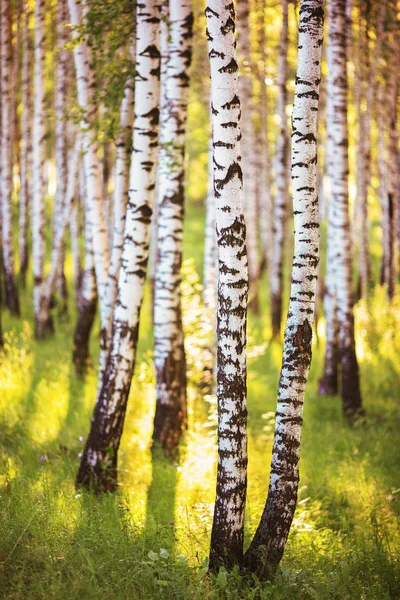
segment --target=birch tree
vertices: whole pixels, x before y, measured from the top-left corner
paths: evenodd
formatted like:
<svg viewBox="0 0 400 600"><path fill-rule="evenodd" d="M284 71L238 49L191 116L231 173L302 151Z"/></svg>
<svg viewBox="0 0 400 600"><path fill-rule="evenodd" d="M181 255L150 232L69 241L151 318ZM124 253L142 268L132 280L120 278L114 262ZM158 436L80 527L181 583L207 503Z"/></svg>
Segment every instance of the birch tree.
<svg viewBox="0 0 400 600"><path fill-rule="evenodd" d="M119 130L120 130L116 145L117 147L115 167L115 176L113 206L113 227L110 263L105 294L105 314L101 334L99 379L98 390L102 387L104 371L108 354L111 334L113 311L117 295L118 274L120 270L124 236L125 219L129 188L129 148L132 138L132 129L134 94L133 89L133 78L129 77L126 82L123 98L121 104Z"/></svg>
<svg viewBox="0 0 400 600"><path fill-rule="evenodd" d="M23 17L22 48L21 87L21 102L22 106L21 115L21 139L20 162L20 184L19 207L19 241L20 273L22 285L25 286L26 278L29 262L28 236L29 226L29 212L31 204L31 188L29 181L31 176L32 154L32 142L31 127L32 109L31 86L32 57L29 27L29 21L31 13L25 5Z"/></svg>
<svg viewBox="0 0 400 600"><path fill-rule="evenodd" d="M253 118L253 91L251 67L251 48L249 10L249 0L241 0L236 4L237 16L238 48L241 71L239 81L239 87L242 111L244 117L241 122L242 139L241 144L242 151L244 199L247 238L246 242L248 258L250 304L258 313L258 292L259 268L257 190L257 149Z"/></svg>
<svg viewBox="0 0 400 600"><path fill-rule="evenodd" d="M248 274L246 248L246 232L243 210L243 182L240 147L240 104L238 82L238 66L235 47L235 18L234 5L221 0L208 0L206 9L208 45L211 71L211 96L214 161L214 190L216 206L216 222L219 274L217 304L217 391L218 413L218 467L216 497L210 549L210 570L217 570L222 565L230 566L241 562L243 549L243 531L246 491L247 464L246 407L246 313L248 289Z"/></svg>
<svg viewBox="0 0 400 600"><path fill-rule="evenodd" d="M155 275L154 318L156 389L157 398L154 425L153 440L159 442L167 454L175 453L181 433L187 424L186 363L182 322L181 291L181 275L184 207L184 179L185 137L192 43L193 12L191 0L170 1L169 8L170 30L167 69L165 80L165 106L161 112L162 139L159 170L159 196L157 230L157 255Z"/></svg>
<svg viewBox="0 0 400 600"><path fill-rule="evenodd" d="M288 155L289 139L286 110L287 100L287 88L288 66L287 56L288 46L288 0L281 0L283 16L282 27L280 34L277 74L278 94L277 112L279 120L279 127L277 136L275 161L276 165L275 173L276 183L276 195L273 208L273 241L270 277L271 317L272 332L274 337L280 337L282 307L283 279L283 259L285 236L287 232L288 196L289 181L288 172Z"/></svg>
<svg viewBox="0 0 400 600"><path fill-rule="evenodd" d="M93 91L95 83L94 78L94 70L90 48L85 39L80 41L78 29L82 20L81 5L87 10L85 1L68 0L73 40L79 40L74 47L74 57L76 72L78 101L82 111L81 128L82 137L84 169L86 181L86 190L88 197L88 202L86 206L86 217L91 222L94 260L100 308L101 321L102 327L106 320L105 295L109 265L109 254L107 230L105 220L102 193L101 172L93 126L97 113L97 108L94 102Z"/></svg>
<svg viewBox="0 0 400 600"><path fill-rule="evenodd" d="M44 45L45 37L44 26L45 4L44 0L35 0L35 37L34 60L34 115L32 139L32 145L35 150L32 155L32 185L33 189L32 200L32 250L34 285L35 334L40 339L47 335L51 327L45 309L44 284L45 236L45 196L44 173L45 154L44 141L46 132L45 125L45 50Z"/></svg>
<svg viewBox="0 0 400 600"><path fill-rule="evenodd" d="M344 415L352 419L362 410L362 401L360 389L357 357L355 348L352 279L352 261L348 196L348 138L347 105L346 27L345 0L330 0L328 4L329 15L328 26L328 45L327 52L328 70L327 93L330 99L327 109L327 130L330 151L328 156L329 164L328 171L331 181L331 207L329 212L328 235L328 249L327 278L334 280L334 293L336 300L339 335L339 358L341 366L341 389ZM326 315L327 318L335 318L333 312ZM326 326L333 329L335 325L331 322Z"/></svg>
<svg viewBox="0 0 400 600"><path fill-rule="evenodd" d="M257 531L245 556L245 565L263 579L273 577L282 557L296 507L299 476L299 461L304 399L312 352L312 327L314 315L318 273L319 251L319 218L317 172L317 124L324 12L322 0L301 0L300 11L297 72L292 122L291 168L295 238L290 299L285 331L284 350L278 392L276 420L268 497Z"/></svg>
<svg viewBox="0 0 400 600"><path fill-rule="evenodd" d="M12 133L13 117L11 93L12 83L12 48L11 41L12 21L11 4L6 0L2 0L1 4L0 27L1 44L0 49L1 73L1 150L0 154L1 164L1 198L2 220L2 240L5 298L5 304L13 314L19 315L20 310L18 293L15 276L12 227L12 151L13 137Z"/></svg>
<svg viewBox="0 0 400 600"><path fill-rule="evenodd" d="M160 68L160 6L156 0L150 0L145 4L137 3L137 35L135 89L135 113L129 196L127 208L121 266L118 282L118 292L114 312L110 348L102 385L95 407L90 431L84 451L77 478L77 485L88 487L92 484L98 491L115 489L117 482L117 458L131 382L134 370L141 309L149 250L149 238L156 175L158 144Z"/></svg>

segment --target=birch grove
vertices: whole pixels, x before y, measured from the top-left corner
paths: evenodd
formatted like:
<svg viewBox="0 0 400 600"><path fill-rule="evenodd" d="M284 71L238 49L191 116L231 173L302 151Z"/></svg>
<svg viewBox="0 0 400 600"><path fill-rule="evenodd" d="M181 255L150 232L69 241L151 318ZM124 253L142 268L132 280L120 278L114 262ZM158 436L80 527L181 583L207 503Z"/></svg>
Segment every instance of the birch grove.
<svg viewBox="0 0 400 600"><path fill-rule="evenodd" d="M73 552L85 558L90 540L98 542L89 563L93 594L153 597L157 588L164 597L315 597L334 584L336 596L389 597L396 585L394 548L397 486L388 478L396 449L387 440L395 436L399 337L400 171L399 108L400 0L369 2L349 0L205 0L146 0L0 0L0 397L2 480L5 522L0 550L8 595L27 597L48 587L32 572L25 583L25 549L38 536L40 554L54 534L50 588L56 595L75 560L57 570L72 524L79 513L83 532ZM21 482L37 482L25 499L26 513L12 509ZM346 528L346 554L339 577L323 571L327 563L338 564ZM363 558L364 545L383 567L381 580ZM46 502L48 527L38 527L37 498ZM103 552L118 577L98 576ZM70 578L73 589L85 589L86 582ZM337 508L341 527L332 527L332 515ZM385 477L380 481L376 464L385 464ZM60 503L60 512L50 510L52 501ZM372 486L377 499L367 504ZM129 541L134 561L124 548ZM345 580L351 574L359 588ZM309 378L313 351L315 370ZM119 581L121 563L127 571Z"/></svg>

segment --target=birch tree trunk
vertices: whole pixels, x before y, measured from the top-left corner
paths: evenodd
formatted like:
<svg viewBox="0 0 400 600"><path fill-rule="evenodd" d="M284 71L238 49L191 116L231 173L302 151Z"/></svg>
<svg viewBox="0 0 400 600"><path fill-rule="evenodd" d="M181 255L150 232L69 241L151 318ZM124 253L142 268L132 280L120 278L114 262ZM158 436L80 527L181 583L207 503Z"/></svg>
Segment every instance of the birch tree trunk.
<svg viewBox="0 0 400 600"><path fill-rule="evenodd" d="M44 180L45 146L44 142L45 136L45 92L44 83L45 71L44 26L45 4L44 0L35 0L35 39L34 62L34 114L32 144L34 151L32 155L32 185L33 189L32 202L32 248L34 287L35 334L38 339L45 337L51 330L51 324L47 318L45 307L44 282L45 238L45 189Z"/></svg>
<svg viewBox="0 0 400 600"><path fill-rule="evenodd" d="M18 292L16 282L14 264L12 225L12 148L13 141L12 130L13 117L11 96L12 78L11 68L12 64L12 50L11 39L12 23L11 6L8 1L2 0L0 22L1 28L0 32L1 40L0 52L1 68L1 148L0 156L1 160L1 193L2 227L3 263L4 273L5 303L12 314L19 315L20 311Z"/></svg>
<svg viewBox="0 0 400 600"><path fill-rule="evenodd" d="M72 360L78 376L83 377L86 373L88 368L91 364L89 347L91 331L95 317L98 297L97 291L92 240L92 225L89 219L85 218L84 239L85 237L85 257L84 268L82 273L79 297L78 314L78 318L74 334ZM85 202L89 202L85 188L81 190L81 197L85 198ZM83 176L82 183L86 180ZM87 215L87 209L84 214Z"/></svg>
<svg viewBox="0 0 400 600"><path fill-rule="evenodd" d="M244 201L247 237L246 242L248 259L249 281L249 292L250 306L257 312L259 311L258 298L259 265L258 238L257 182L258 177L257 168L257 149L253 118L253 92L251 68L251 55L249 9L249 0L241 0L236 4L237 16L238 49L241 65L241 71L239 81L239 87L242 111L244 117L241 122L242 139L241 144L242 153Z"/></svg>
<svg viewBox="0 0 400 600"><path fill-rule="evenodd" d="M54 232L54 237L56 237L60 228L65 231L64 225L62 221L66 199L67 183L68 157L68 130L65 110L68 76L68 51L64 47L67 41L66 27L68 20L68 12L66 0L58 0L57 11L57 75L55 105L55 113L56 117L55 130L56 141L55 146L55 152L57 176L57 185L53 226ZM60 308L60 314L67 312L67 285L64 271L65 249L65 235L62 235L63 240L61 254L59 261L59 268L57 286L60 296L61 303Z"/></svg>
<svg viewBox="0 0 400 600"><path fill-rule="evenodd" d="M80 295L82 276L82 271L80 251L79 243L80 235L79 210L79 205L82 200L81 195L79 193L75 203L74 201L71 211L69 227L70 229L70 239L74 273L74 284L76 303L79 309L80 299ZM78 178L78 183L80 178L80 172Z"/></svg>
<svg viewBox="0 0 400 600"><path fill-rule="evenodd" d="M260 22L261 33L260 40L261 70L260 75L261 94L260 95L260 128L258 150L260 158L260 166L258 176L258 197L260 224L260 232L263 263L269 268L271 263L272 249L272 208L271 185L271 165L268 136L268 101L266 80L266 65L267 59L266 52L265 11L264 0L262 0L260 8L261 13Z"/></svg>
<svg viewBox="0 0 400 600"><path fill-rule="evenodd" d="M74 47L74 56L77 80L77 87L78 101L83 112L81 126L86 184L88 200L86 207L87 213L86 217L91 223L93 243L93 251L100 308L100 317L102 328L106 321L105 296L109 266L109 255L107 231L104 215L104 208L102 196L102 185L100 164L97 152L97 146L92 128L96 115L97 110L93 100L94 74L90 49L86 41L82 41ZM84 9L86 1L68 0L73 40L79 35L78 28L81 21L81 3Z"/></svg>
<svg viewBox="0 0 400 600"><path fill-rule="evenodd" d="M160 5L154 0L150 0L145 4L137 4L137 32L134 135L130 176L130 187L126 218L121 267L118 282L118 293L114 311L110 349L101 390L95 407L89 436L84 451L77 478L77 485L88 487L92 484L97 491L115 490L117 483L117 458L131 382L134 370L141 309L149 250L149 237L156 175L158 148L160 63Z"/></svg>
<svg viewBox="0 0 400 600"><path fill-rule="evenodd" d="M288 0L281 0L283 15L282 29L280 34L277 81L278 85L278 101L277 112L279 120L279 127L276 148L276 195L273 210L273 242L270 278L271 314L272 333L274 337L280 337L282 306L283 280L283 260L285 236L287 232L288 198L289 179L288 174L288 158L289 138L286 111L287 99L287 88L288 66L287 56L288 44Z"/></svg>
<svg viewBox="0 0 400 600"><path fill-rule="evenodd" d="M398 66L400 57L399 24L397 14L399 5L397 1L393 0L391 10L393 23L392 26L392 35L391 58L389 62L391 68L388 75L387 98L388 135L389 139L388 150L388 178L387 201L387 234L384 238L387 246L387 263L385 280L387 284L387 292L389 298L393 298L396 290L396 224L400 235L400 191L399 168L399 153L398 144L399 140L398 117L398 106L399 84Z"/></svg>
<svg viewBox="0 0 400 600"><path fill-rule="evenodd" d="M182 431L187 427L186 366L182 320L181 291L181 275L184 207L184 168L186 123L192 47L192 36L193 16L191 0L182 0L178 3L170 0L169 9L170 29L167 70L165 81L165 109L160 112L166 121L161 120L161 126L163 130L159 170L159 196L157 234L157 255L155 277L154 318L156 389L157 400L154 422L153 440L160 443L166 454L174 454L177 450Z"/></svg>
<svg viewBox="0 0 400 600"><path fill-rule="evenodd" d="M206 212L203 273L203 301L207 319L213 319L216 310L217 278L217 258L216 235L216 211L214 189L214 174L213 151L213 137L211 131L208 149L208 185L206 201Z"/></svg>
<svg viewBox="0 0 400 600"><path fill-rule="evenodd" d="M120 118L120 132L117 142L117 148L115 170L115 180L113 210L113 227L111 256L105 295L105 315L101 333L100 360L98 390L100 391L103 381L103 376L108 354L111 334L114 307L117 296L117 289L124 239L125 216L129 190L129 156L128 149L132 141L132 128L134 99L133 84L133 78L128 78L125 86L124 95L121 105Z"/></svg>
<svg viewBox="0 0 400 600"><path fill-rule="evenodd" d="M365 112L361 114L361 107L359 112L360 120L360 134L361 142L359 148L360 157L357 180L357 195L359 196L358 203L360 207L361 221L360 252L359 257L360 287L361 297L365 297L368 295L371 272L371 264L369 244L368 194L368 190L370 182L371 144L371 126L374 98L375 84L377 69L381 55L381 44L384 20L386 12L386 0L381 0L378 7L376 37L373 60L368 73L365 95Z"/></svg>
<svg viewBox="0 0 400 600"><path fill-rule="evenodd" d="M246 321L248 286L248 274L246 244L246 230L243 209L243 179L241 165L240 138L240 105L236 54L234 5L220 0L207 0L206 12L208 45L211 71L211 97L214 158L214 184L219 274L217 304L217 391L218 413L218 467L216 497L210 549L210 570L216 571L221 565L230 566L241 562L243 550L243 532L247 477L246 341Z"/></svg>
<svg viewBox="0 0 400 600"><path fill-rule="evenodd" d="M331 208L329 225L333 247L327 267L327 277L331 276L330 269L334 268L335 290L339 331L339 347L341 370L343 410L346 417L352 418L359 414L362 407L357 360L355 347L352 280L352 261L348 196L348 142L347 97L346 33L345 0L330 0L328 4L329 13L328 28L328 46L327 50L328 72L327 92L330 99L330 109L327 118L327 130L331 152L329 154L330 165L329 172L331 179Z"/></svg>
<svg viewBox="0 0 400 600"><path fill-rule="evenodd" d="M317 173L317 124L324 13L323 0L301 0L296 84L292 123L292 184L295 239L290 300L285 331L284 351L278 391L278 398L269 490L266 505L254 538L245 556L245 564L261 579L273 577L282 557L296 507L299 476L299 461L304 399L312 352L312 327L314 315L318 273L319 251L319 219Z"/></svg>
<svg viewBox="0 0 400 600"><path fill-rule="evenodd" d="M22 285L25 287L29 261L28 235L29 225L29 212L31 204L31 187L29 183L31 176L32 146L31 129L32 107L31 89L32 61L29 28L30 10L25 5L23 19L22 50L21 99L22 108L21 115L20 187L19 206L19 245L20 267L20 274Z"/></svg>

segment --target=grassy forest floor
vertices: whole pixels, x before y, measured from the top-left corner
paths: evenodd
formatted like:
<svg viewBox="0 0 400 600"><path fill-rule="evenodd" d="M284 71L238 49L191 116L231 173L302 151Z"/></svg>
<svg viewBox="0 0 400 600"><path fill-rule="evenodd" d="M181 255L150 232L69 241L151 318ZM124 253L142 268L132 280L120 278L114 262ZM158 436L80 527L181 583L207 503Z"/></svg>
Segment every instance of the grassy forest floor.
<svg viewBox="0 0 400 600"><path fill-rule="evenodd" d="M74 480L83 443L79 438L87 436L96 387L95 370L83 381L76 379L70 358L75 314L59 325L54 338L38 343L33 340L31 289L24 291L22 321L3 316L7 345L0 364L0 596L12 599L166 599L249 598L291 600L357 599L378 600L400 598L399 526L400 506L400 306L388 307L382 290L377 289L368 309L361 303L356 308L357 340L366 417L350 428L343 423L339 397L322 398L316 393L323 362L323 321L319 325L306 401L301 458L301 476L299 504L284 558L275 583L249 585L238 572L207 577L206 568L216 475L216 405L198 386L203 366L199 295L195 271L200 272L203 223L201 208L195 208L186 230L185 254L195 259L185 265L185 308L190 377L190 427L179 458L171 463L150 449L155 397L151 356L152 338L149 300L144 307L139 355L120 455L120 492L115 496L96 497L74 490ZM282 350L280 343L269 343L267 297L262 292L263 317L249 316L249 476L246 524L246 544L257 525L267 492L277 386ZM97 331L91 342L96 366ZM67 274L71 276L71 265L67 262Z"/></svg>

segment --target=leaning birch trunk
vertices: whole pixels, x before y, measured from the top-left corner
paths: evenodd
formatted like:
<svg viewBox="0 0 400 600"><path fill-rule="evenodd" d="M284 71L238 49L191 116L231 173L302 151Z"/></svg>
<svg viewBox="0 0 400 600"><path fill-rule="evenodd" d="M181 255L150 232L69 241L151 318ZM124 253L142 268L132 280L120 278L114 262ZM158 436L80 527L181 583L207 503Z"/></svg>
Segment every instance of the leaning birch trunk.
<svg viewBox="0 0 400 600"><path fill-rule="evenodd" d="M45 70L44 27L45 5L44 0L35 0L35 39L34 62L34 115L32 141L34 151L32 157L32 185L33 189L32 200L32 250L34 285L35 334L38 339L43 338L49 333L51 326L46 316L45 306L44 283L45 237L45 187L44 183L45 143L45 91L44 84Z"/></svg>
<svg viewBox="0 0 400 600"><path fill-rule="evenodd" d="M288 156L289 138L286 111L288 66L287 54L288 48L288 0L281 0L283 15L283 20L279 43L278 70L277 80L278 86L278 105L277 110L279 118L279 127L276 148L276 195L273 208L273 228L272 255L270 275L271 317L272 333L274 337L280 337L282 308L283 280L283 262L285 239L287 233L288 197L289 180L288 173Z"/></svg>
<svg viewBox="0 0 400 600"><path fill-rule="evenodd" d="M239 81L239 88L243 118L241 122L242 139L241 143L243 172L243 188L247 238L246 243L248 259L249 283L249 304L257 313L259 310L258 291L259 273L260 267L259 262L258 241L259 237L257 199L257 147L253 119L253 92L251 68L251 46L250 41L249 0L241 0L236 4L237 16L238 52L241 63L241 71Z"/></svg>
<svg viewBox="0 0 400 600"><path fill-rule="evenodd" d="M97 146L92 128L93 123L96 117L96 107L93 98L94 74L90 49L86 41L82 40L74 48L74 54L77 82L78 101L84 115L81 121L81 126L86 184L88 200L86 205L87 217L91 223L93 242L93 251L100 308L100 319L102 327L106 321L105 296L109 266L109 255L107 231L104 214L100 163L97 154ZM76 0L68 0L73 40L79 36L78 28L81 21L81 3ZM84 0L82 4L85 9Z"/></svg>
<svg viewBox="0 0 400 600"><path fill-rule="evenodd" d="M290 299L285 331L284 351L278 391L276 421L269 488L267 502L254 538L245 556L245 565L261 579L273 578L282 557L296 507L299 476L299 463L304 399L312 352L312 327L314 316L319 257L319 218L317 172L317 124L323 31L323 0L301 0L298 49L298 61L292 123L292 165L293 207L295 238Z"/></svg>
<svg viewBox="0 0 400 600"><path fill-rule="evenodd" d="M208 43L211 73L211 95L214 160L214 188L216 207L216 222L219 274L217 304L217 391L218 413L218 466L216 496L210 551L210 569L216 571L221 565L230 566L241 562L243 551L243 536L247 475L246 342L246 322L248 287L248 272L246 246L246 230L243 211L243 179L241 165L240 138L240 106L236 54L234 5L220 0L208 0L206 10Z"/></svg>
<svg viewBox="0 0 400 600"><path fill-rule="evenodd" d="M355 347L352 280L352 258L348 198L348 142L347 97L346 34L345 0L329 0L328 41L327 55L328 69L327 93L331 100L331 109L327 117L327 130L331 151L332 149L330 167L332 211L329 226L333 238L332 260L328 261L327 270L334 268L335 286L339 332L339 349L341 368L343 410L346 417L352 418L360 413L362 404L360 389L357 357Z"/></svg>
<svg viewBox="0 0 400 600"><path fill-rule="evenodd" d="M154 358L156 374L156 408L154 422L153 440L160 443L166 454L174 454L177 450L182 432L187 426L186 364L182 321L181 288L182 245L183 239L185 138L192 44L192 29L193 21L192 0L170 0L169 7L170 34L168 48L169 58L165 80L165 109L160 112L167 119L160 124L163 130L159 170L159 195L157 231L157 255L155 275L154 314L154 333L155 343Z"/></svg>
<svg viewBox="0 0 400 600"><path fill-rule="evenodd" d="M137 32L134 135L130 175L130 183L121 266L118 282L118 293L114 311L110 349L103 380L103 384L95 406L90 432L84 451L77 478L77 486L93 487L98 491L115 490L117 483L117 458L127 404L135 363L140 317L149 251L149 239L157 165L158 145L160 65L160 5L154 0L149 0L146 5L137 3Z"/></svg>
<svg viewBox="0 0 400 600"><path fill-rule="evenodd" d="M0 154L1 164L1 199L2 221L2 240L5 298L5 303L12 314L19 315L20 310L18 293L15 275L14 262L12 226L12 122L14 117L12 113L11 88L12 82L11 71L12 59L11 32L11 6L8 1L3 0L1 4L1 29L0 33L1 37L0 55L1 65L1 150Z"/></svg>
<svg viewBox="0 0 400 600"><path fill-rule="evenodd" d="M32 103L31 94L31 71L32 63L29 26L30 12L27 5L25 6L23 20L22 48L21 99L22 108L21 115L21 142L20 175L19 218L19 241L20 271L21 283L25 287L29 261L28 237L29 223L29 211L31 203L31 187L29 184L31 177L32 143L31 134Z"/></svg>
<svg viewBox="0 0 400 600"><path fill-rule="evenodd" d="M128 149L132 141L132 127L134 98L132 77L127 79L120 113L120 132L117 142L117 147L115 169L115 181L113 211L113 232L110 265L105 293L105 315L101 333L99 374L98 391L100 391L103 383L103 376L108 354L111 334L114 305L117 297L117 289L123 246L126 209L129 190L129 156Z"/></svg>

